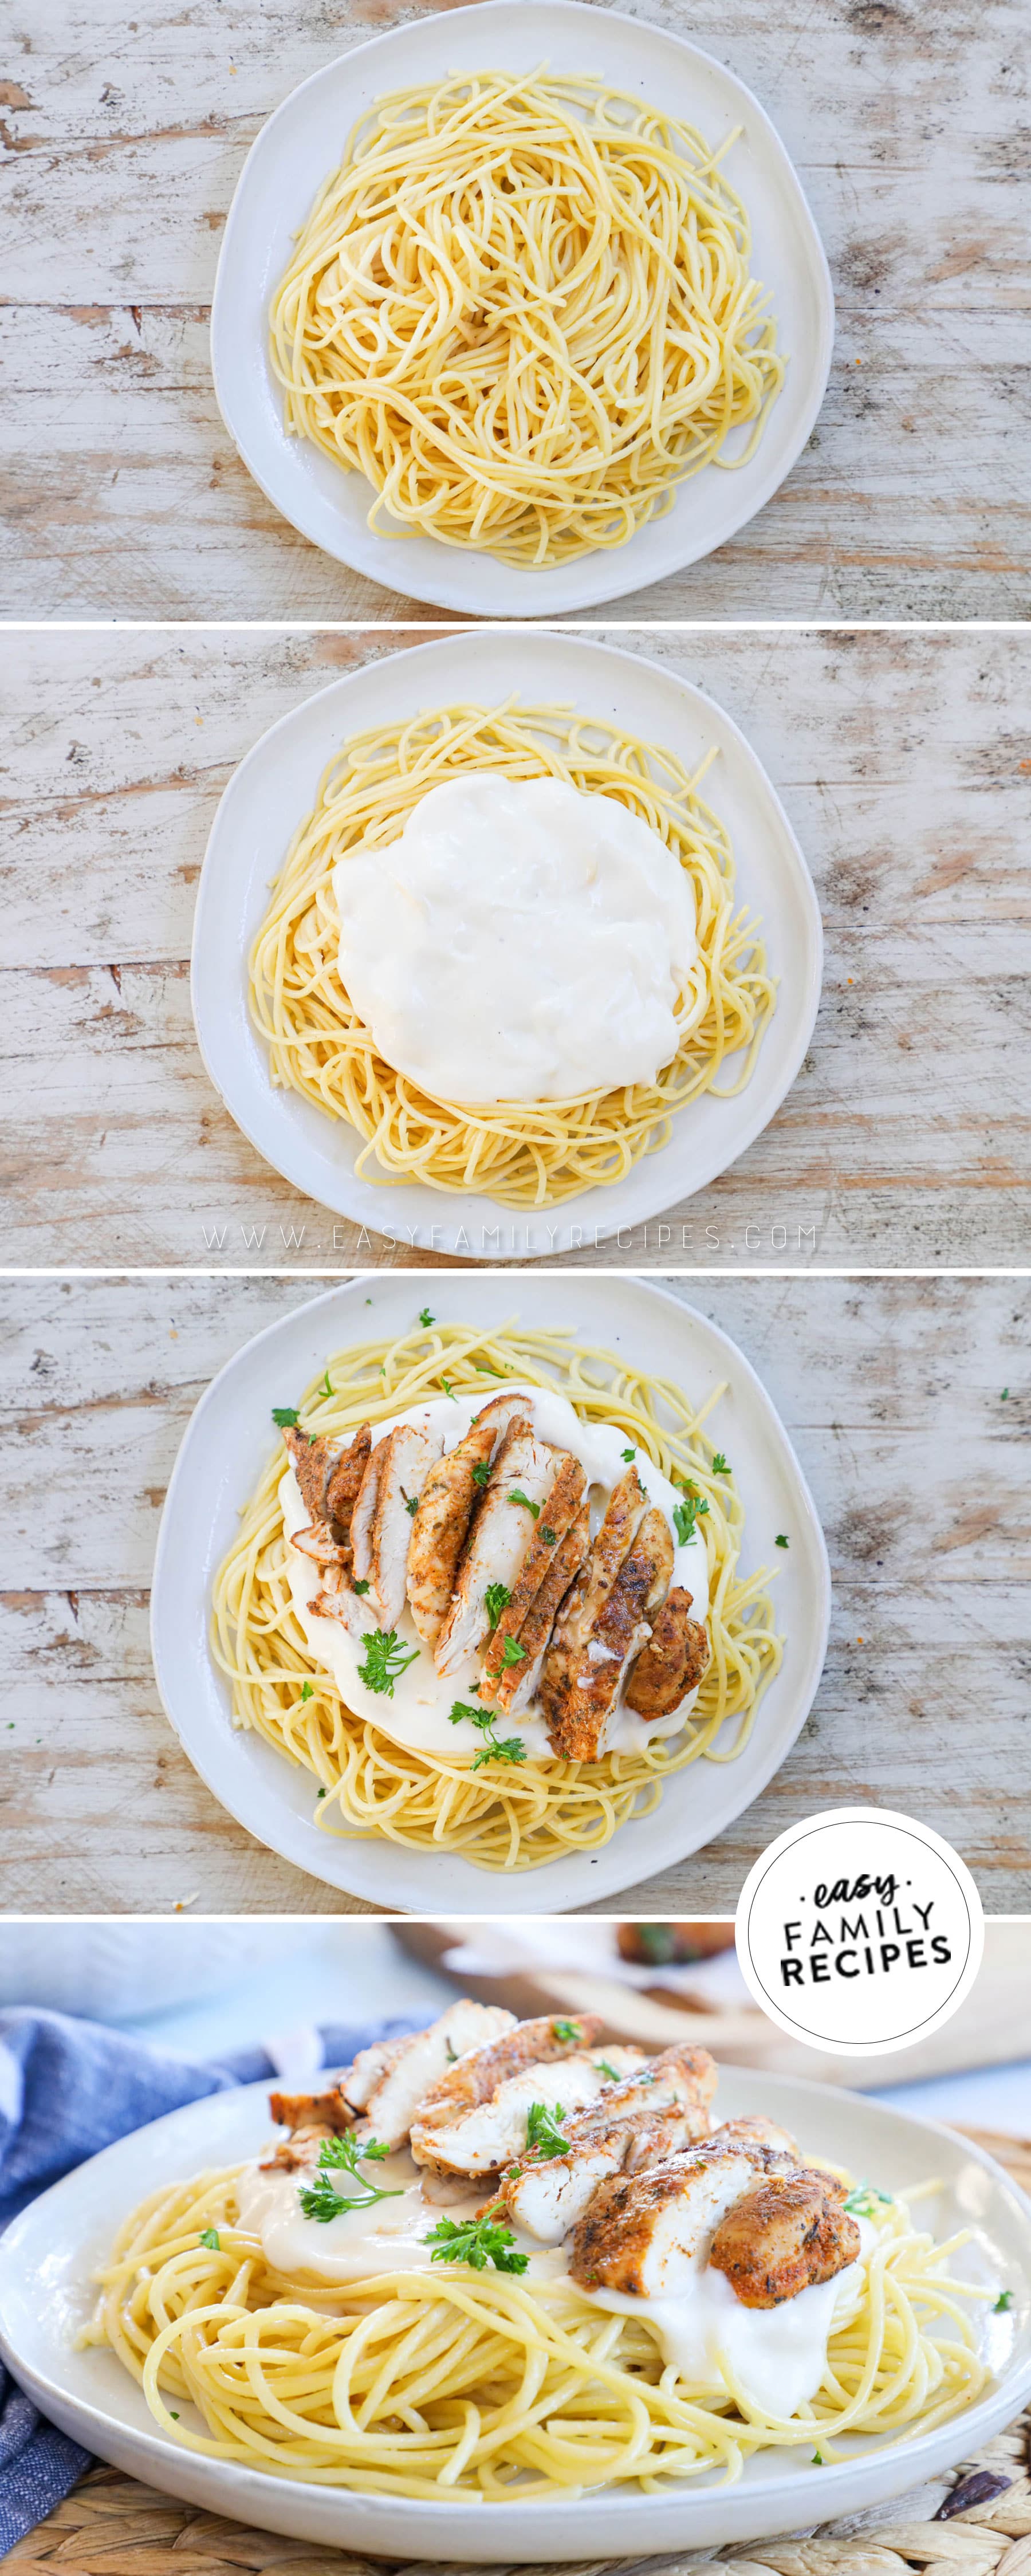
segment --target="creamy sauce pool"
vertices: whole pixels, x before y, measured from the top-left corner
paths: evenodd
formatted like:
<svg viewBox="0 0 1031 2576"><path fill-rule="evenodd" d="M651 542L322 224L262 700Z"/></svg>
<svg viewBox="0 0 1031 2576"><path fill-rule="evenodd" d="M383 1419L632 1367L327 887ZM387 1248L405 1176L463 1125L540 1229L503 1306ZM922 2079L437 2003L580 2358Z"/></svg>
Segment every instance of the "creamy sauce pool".
<svg viewBox="0 0 1031 2576"><path fill-rule="evenodd" d="M482 1745L483 1737L468 1719L452 1726L448 1713L456 1701L467 1701L481 1661L479 1652L446 1680L437 1674L430 1650L421 1643L407 1604L396 1631L407 1646L419 1648L418 1657L395 1681L393 1697L370 1692L357 1673L366 1649L339 1622L314 1613L312 1605L321 1587L321 1570L301 1551L288 1546L288 1577L292 1602L311 1651L356 1716L370 1719L389 1739L420 1752L471 1757ZM443 1434L445 1452L453 1448L494 1393L521 1392L531 1399L535 1429L544 1440L577 1456L592 1490L592 1535L600 1523L609 1493L627 1467L622 1452L629 1444L627 1433L610 1426L583 1423L565 1397L506 1378L503 1388L489 1382L482 1393L437 1398L402 1412L374 1427L374 1447L396 1423L428 1423ZM672 1509L681 1496L641 1449L636 1459L641 1484L668 1521L676 1550L672 1583L692 1593L692 1617L703 1622L708 1612L708 1571L705 1538L697 1528L686 1546L677 1542ZM608 1750L637 1751L658 1737L678 1733L698 1694L695 1690L670 1717L648 1724L620 1703L613 1715L606 1740ZM536 1701L523 1713L500 1722L500 1734L520 1734L530 1759L552 1759L547 1728ZM310 1522L291 1464L278 1486L287 1539Z"/></svg>
<svg viewBox="0 0 1031 2576"><path fill-rule="evenodd" d="M736 2297L724 2275L706 2266L677 2299L637 2298L611 2291L578 2292L595 2306L649 2320L665 2357L693 2387L721 2390L726 2384L722 2362L753 2401L771 2415L788 2418L816 2394L824 2373L828 2339L835 2322L844 2322L860 2302L864 2280L862 2260L877 2236L870 2222L860 2218L861 2257L829 2283L813 2285L771 2311L748 2310ZM401 2196L321 2222L304 2217L297 2191L310 2177L251 2166L239 2181L242 2226L259 2235L269 2266L290 2279L307 2278L325 2287L375 2278L393 2270L431 2268L432 2248L424 2241L440 2218L469 2219L488 2196L482 2181L463 2197L432 2203L424 2197L414 2161L404 2149L369 2170L379 2185ZM543 2247L523 2230L508 2222L518 2249L530 2256L524 2283L567 2278L565 2249Z"/></svg>
<svg viewBox="0 0 1031 2576"><path fill-rule="evenodd" d="M688 874L657 833L613 797L585 793L554 779L512 781L490 771L471 771L431 788L411 813L400 836L384 848L360 849L337 864L332 882L341 920L339 959L341 979L388 1062L441 1099L480 1104L566 1098L627 1083L651 1082L677 1051L675 1005L698 955L694 895Z"/></svg>

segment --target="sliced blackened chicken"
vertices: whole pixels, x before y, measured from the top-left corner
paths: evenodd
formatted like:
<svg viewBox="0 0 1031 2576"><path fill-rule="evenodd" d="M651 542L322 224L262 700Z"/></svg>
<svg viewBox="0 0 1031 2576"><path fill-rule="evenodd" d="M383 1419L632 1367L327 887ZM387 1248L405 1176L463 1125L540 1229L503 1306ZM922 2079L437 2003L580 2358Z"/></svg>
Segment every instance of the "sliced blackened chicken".
<svg viewBox="0 0 1031 2576"><path fill-rule="evenodd" d="M755 2166L741 2145L718 2146L711 2139L695 2149L667 2158L630 2176L620 2175L599 2184L575 2231L569 2269L573 2278L584 2288L602 2287L635 2296L671 2297L684 2291L705 2265L713 2232L727 2213L755 2183Z"/></svg>
<svg viewBox="0 0 1031 2576"><path fill-rule="evenodd" d="M542 2018L521 2022L505 2036L462 2057L425 2096L411 2125L411 2150L416 2162L438 2172L487 2173L512 2150L498 2141L508 2133L511 2099L506 2099L493 2123L489 2116L497 2096L529 2072L534 2080L526 2102L546 2097L540 2083L554 2085L558 2065L569 2057L587 2065L586 2053L603 2026L596 2016L579 2016L573 2020ZM516 2131L519 2145L525 2143L525 2105L522 2128ZM594 2090L606 2079L597 2073Z"/></svg>
<svg viewBox="0 0 1031 2576"><path fill-rule="evenodd" d="M354 1505L371 1453L371 1427L365 1422L343 1449L333 1440L320 1436L313 1439L293 1425L284 1431L284 1439L296 1476L302 1500L311 1517L311 1526L295 1533L292 1543L320 1563L349 1565L351 1522Z"/></svg>
<svg viewBox="0 0 1031 2576"><path fill-rule="evenodd" d="M407 1573L408 1595L416 1630L426 1646L434 1647L449 1608L459 1562L472 1523L484 1498L489 1467L501 1438L514 1419L526 1419L526 1400L514 1395L497 1398L483 1408L461 1440L431 1466L423 1485L411 1533Z"/></svg>
<svg viewBox="0 0 1031 2576"><path fill-rule="evenodd" d="M635 1660L624 1692L625 1705L647 1721L670 1715L700 1683L711 1660L706 1627L690 1618L692 1594L674 1587L654 1616L651 1637Z"/></svg>
<svg viewBox="0 0 1031 2576"><path fill-rule="evenodd" d="M832 2279L858 2257L862 2241L854 2220L843 2207L846 2186L816 2169L799 2168L792 2172L772 2175L735 2202L714 2230L709 2262L726 2276L739 2300L747 2307L769 2310L798 2295L805 2287Z"/></svg>
<svg viewBox="0 0 1031 2576"><path fill-rule="evenodd" d="M373 1449L352 1511L351 1534L355 1578L367 1582L371 1622L383 1632L395 1628L405 1606L407 1561L414 1513L426 1476L442 1451L441 1435L425 1424L395 1426Z"/></svg>
<svg viewBox="0 0 1031 2576"><path fill-rule="evenodd" d="M354 2125L354 2114L339 2084L318 2095L288 2095L274 2090L269 2097L269 2109L273 2122L290 2130L289 2139L278 2145L262 2164L262 2170L280 2169L292 2172L316 2161L320 2145L325 2139L342 2134Z"/></svg>
<svg viewBox="0 0 1031 2576"><path fill-rule="evenodd" d="M475 1515L458 1572L451 1604L440 1630L435 1651L436 1667L443 1677L457 1672L468 1658L480 1651L492 1630L486 1595L489 1587L497 1585L512 1593L532 1543L536 1524L528 1503L544 1508L557 1472L559 1453L537 1439L529 1423L518 1416L508 1427L501 1442L482 1509ZM517 1491L526 1499L518 1502L511 1498Z"/></svg>
<svg viewBox="0 0 1031 2576"><path fill-rule="evenodd" d="M528 1545L508 1603L489 1638L479 1671L479 1704L491 1707L498 1697L501 1683L510 1671L517 1677L519 1664L530 1661L530 1641L523 1638L524 1627L542 1590L549 1585L556 1550L581 1512L586 1493L586 1473L578 1460L569 1453L557 1452L557 1466L545 1504L539 1505L536 1520L532 1514Z"/></svg>
<svg viewBox="0 0 1031 2576"><path fill-rule="evenodd" d="M592 1761L605 1749L607 1725L616 1707L626 1671L651 1634L650 1619L668 1589L674 1561L673 1541L664 1515L655 1508L645 1508L627 1554L613 1580L606 1583L600 1606L587 1624L584 1602L574 1602L571 1615L559 1623L541 1671L540 1698L554 1753L568 1760ZM585 1590L590 1595L595 1576L589 1560Z"/></svg>
<svg viewBox="0 0 1031 2576"><path fill-rule="evenodd" d="M361 2131L396 2149L406 2141L412 2121L427 2095L471 2049L478 2052L516 2027L515 2017L505 2010L463 1999L448 2008L428 2029L393 2042L376 2044L359 2054L343 2079L343 2088L353 2109L364 2114Z"/></svg>
<svg viewBox="0 0 1031 2576"><path fill-rule="evenodd" d="M500 1715L514 1717L530 1706L536 1696L545 1655L554 1624L568 1592L589 1552L589 1509L585 1501L563 1538L558 1540L552 1552L552 1559L519 1629L519 1641L526 1651L522 1659L502 1670L496 1692L495 1704Z"/></svg>
<svg viewBox="0 0 1031 2576"><path fill-rule="evenodd" d="M653 2163L709 2133L709 2108L717 2083L717 2067L707 2051L673 2047L645 2063L618 2083L608 2083L597 2101L562 2121L565 2153L548 2148L527 2151L515 2169L504 2172L499 2193L510 2216L541 2241L557 2245L585 2214L597 2185L608 2177Z"/></svg>

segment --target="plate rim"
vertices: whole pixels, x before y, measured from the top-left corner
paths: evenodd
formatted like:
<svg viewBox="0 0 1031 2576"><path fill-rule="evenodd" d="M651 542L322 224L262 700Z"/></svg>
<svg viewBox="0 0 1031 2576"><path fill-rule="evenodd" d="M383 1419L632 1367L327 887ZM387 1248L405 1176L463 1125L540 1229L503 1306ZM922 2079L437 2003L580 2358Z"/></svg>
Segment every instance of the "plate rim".
<svg viewBox="0 0 1031 2576"><path fill-rule="evenodd" d="M267 2094L271 2077L177 2106L109 2143L35 2196L9 2224L0 2243L0 2353L18 2380L45 2401L55 2396L80 2419L87 2440L89 2426L130 2442L160 2469L163 2462L191 2462L201 2474L213 2473L216 2486L226 2471L229 2491L223 2511L230 2518L244 2519L246 2510L241 2492L300 2498L307 2504L331 2498L339 2499L341 2515L356 2508L371 2529L359 2532L355 2545L375 2548L375 2528L400 2506L411 2510L432 2539L441 2526L439 2555L460 2563L479 2564L484 2558L483 2538L490 2536L509 2545L490 2554L507 2565L515 2560L521 2531L531 2545L531 2563L547 2564L542 2554L533 2562L532 2544L537 2531L545 2538L557 2512L605 2502L605 2511L619 2515L612 2551L593 2549L588 2555L624 2556L622 2522L647 2507L658 2523L664 2507L688 2516L694 2503L703 2508L724 2496L730 2501L743 2496L772 2515L763 2532L770 2537L799 2528L799 2499L793 2479L769 2477L748 2486L697 2488L691 2480L646 2498L604 2489L573 2498L516 2499L500 2505L474 2500L468 2505L446 2500L385 2497L345 2487L330 2489L316 2482L267 2476L241 2462L221 2462L171 2445L156 2427L141 2429L120 2425L98 2405L72 2394L44 2371L23 2365L9 2340L4 2319L4 2274L16 2270L23 2237L31 2232L40 2212L61 2193L72 2197L83 2174L109 2160L112 2165L124 2155L133 2139L189 2120L194 2113L201 2127L205 2110L213 2103L247 2104ZM905 2459L906 2475L891 2492L898 2496L920 2481L921 2470L934 2474L931 2452L939 2454L944 2438L968 2429L970 2439L956 2447L953 2464L968 2456L990 2432L1015 2418L1031 2389L1031 2345L1022 2360L1009 2363L1003 2381L948 2424L827 2466L827 2475L842 2487L858 2470L890 2458ZM980 2142L948 2124L816 2079L757 2068L733 2066L732 2073L774 2092L786 2117L791 2099L798 2093L824 2102L829 2093L836 2105L872 2112L892 2126L945 2141L988 2173L995 2189L1010 2203L1025 2231L1027 2263L1031 2271L1031 2198ZM449 2528L456 2511L487 2526L470 2532L470 2549ZM862 2507L842 2502L820 2516L820 2524ZM680 2546L717 2547L723 2543L693 2542L687 2527L678 2535ZM826 2480L821 2482L821 2496L834 2494ZM348 2546L347 2536L342 2530L334 2546ZM728 2545L738 2537L731 2526L725 2536ZM94 2445L100 2458L109 2455L101 2445ZM801 2524L809 2528L809 2519L803 2510ZM1012 2376L1013 2389L1006 2395L1006 2383ZM790 2496L790 2508L778 2500Z"/></svg>
<svg viewBox="0 0 1031 2576"><path fill-rule="evenodd" d="M346 1869L351 1852L378 1854L383 1837L328 1837L326 1857L337 1860L337 1870L320 1869L267 1837L227 1802L206 1761L190 1742L173 1710L176 1696L163 1632L170 1617L175 1628L174 1605L166 1610L165 1589L188 1460L204 1411L215 1403L228 1376L260 1345L303 1316L364 1292L372 1274L359 1272L324 1289L248 1336L205 1386L184 1428L168 1482L157 1535L150 1586L148 1628L154 1678L164 1714L182 1752L224 1814L258 1845L318 1882L408 1915L434 1910L418 1903L406 1904L357 1883ZM798 1682L797 1712L789 1737L748 1772L749 1791L739 1804L733 1804L736 1764L725 1764L728 1809L707 1831L705 1841L663 1852L647 1865L647 1881L711 1844L739 1816L746 1815L792 1752L817 1695L825 1663L834 1601L828 1547L812 1491L780 1413L747 1355L718 1324L646 1274L626 1273L619 1281L660 1300L689 1328L696 1323L711 1332L759 1396L765 1427L774 1429L794 1476L815 1566L818 1600L803 1642L804 1660ZM597 1857L600 1874L595 1884L557 1906L549 1904L549 1872L569 1865L568 1856L522 1873L504 1891L513 1912L576 1912L639 1881L644 1855L633 1865L629 1826L620 1829ZM497 1910L489 1901L497 1874L466 1863L477 1889L483 1881L481 1907L458 1908L474 1920L476 1910ZM205 1624L204 1649L217 1689L223 1686L211 1660L210 1629ZM613 1871L602 1867L607 1854L615 1864L620 1846L626 1856ZM575 1274L607 1282L605 1271ZM667 1798L667 1827L676 1821ZM446 1280L450 1272L419 1274ZM536 1273L519 1273L532 1283Z"/></svg>
<svg viewBox="0 0 1031 2576"><path fill-rule="evenodd" d="M246 776L264 760L276 738L293 729L309 710L338 695L343 705L351 686L389 663L409 664L474 642L480 634L500 635L506 642L544 632L577 659L581 648L614 664L628 664L673 687L693 709L713 708L733 740L748 780L771 805L806 921L806 946L798 1016L782 1075L769 1092L756 1088L752 1108L732 1153L701 1173L686 1193L692 1200L735 1166L778 1115L797 1080L816 1027L822 995L825 943L821 906L809 864L774 781L735 717L708 690L645 653L545 622L517 630L496 620L477 620L449 634L405 644L321 685L273 720L242 755L225 784L212 818L197 886L191 935L189 991L195 1038L209 1082L236 1127L267 1166L316 1205L381 1238L391 1231L387 1207L380 1227L348 1203L357 1178L353 1167L342 1169L339 1190L330 1201L315 1196L311 1182L300 1174L305 1140L298 1138L297 1152L274 1158L245 1099L239 1108L214 1063L219 1022L200 987L210 968L210 948L203 957L217 874L226 865L221 844L233 832L232 805ZM503 1235L555 1213L552 1209L516 1210L488 1194L443 1193L411 1180L402 1185L425 1198L427 1223L436 1211L453 1210L457 1232L478 1198L494 1219L503 1241L496 1253L457 1249L451 1257L470 1263L516 1261L520 1254L505 1249ZM642 1216L620 1212L620 1183L589 1185L560 1206L572 1218L592 1200L603 1208L592 1229L596 1243L612 1241L625 1223L650 1223L674 1202L665 1195ZM675 1132L666 1146L638 1161L632 1172L661 1183L662 1166L676 1145ZM348 1150L358 1156L362 1140L339 1120ZM266 1047L251 1028L261 1055L265 1091L271 1090ZM246 859L247 883L254 875L254 861ZM386 1201L397 1195L388 1188L380 1193ZM752 1083L758 1084L761 1050ZM220 1028L229 1026L225 1006Z"/></svg>
<svg viewBox="0 0 1031 2576"><path fill-rule="evenodd" d="M221 321L238 234L244 226L244 190L252 164L276 123L298 98L358 58L393 46L409 31L405 21L365 40L304 76L265 118L244 159L231 200L216 265L209 326L209 363L219 414L241 462L280 517L321 554L404 598L474 618L478 613L451 576L447 560L456 550L443 546L439 578L406 589L366 569L338 545L331 549L278 499L250 459L245 423L237 426L238 412L220 355ZM780 165L780 181L795 198L806 239L818 310L811 393L800 416L800 428L791 457L781 472L774 468L759 484L757 498L745 507L713 547L703 542L674 550L662 570L647 576L643 586L648 589L730 544L767 505L795 469L823 407L832 365L836 317L833 281L821 234L796 165L773 119L749 84L730 66L680 31L644 22L649 35L667 42L732 84L760 123ZM617 550L595 549L573 560L586 577L549 601L548 614L579 613L625 597L642 585L639 573L611 578L610 566L631 553L633 539ZM642 23L625 10L598 6L596 0L547 0L548 6L568 17L604 18L639 33ZM439 20L479 22L512 7L512 0L474 0L474 5L432 11L422 27ZM518 619L532 615L528 606L508 606L501 615ZM596 568L593 580L585 572L592 564Z"/></svg>

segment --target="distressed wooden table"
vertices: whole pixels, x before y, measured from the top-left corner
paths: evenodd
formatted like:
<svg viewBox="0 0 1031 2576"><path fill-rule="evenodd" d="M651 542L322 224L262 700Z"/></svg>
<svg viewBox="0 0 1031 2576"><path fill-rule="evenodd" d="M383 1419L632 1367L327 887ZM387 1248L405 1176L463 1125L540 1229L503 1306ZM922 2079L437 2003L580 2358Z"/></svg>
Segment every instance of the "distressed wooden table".
<svg viewBox="0 0 1031 2576"><path fill-rule="evenodd" d="M1027 1364L1031 1286L1017 1280L809 1278L695 1281L679 1291L737 1339L763 1379L795 1442L828 1538L834 1585L832 1643L815 1707L793 1752L765 1793L708 1851L620 1896L616 1910L671 1915L731 1911L753 1860L788 1825L816 1809L872 1801L926 1819L963 1852L993 1913L1031 1912L1031 1769L1027 1757L1027 1679L1031 1634ZM0 1282L1 1514L5 1528L0 1755L0 1910L64 1913L170 1911L331 1913L369 1910L267 1853L231 1822L189 1766L160 1710L148 1656L147 1593L159 1514L174 1455L191 1410L212 1375L247 1338L311 1294L296 1280L55 1279ZM492 1880L484 1902L503 1910L503 1889Z"/></svg>
<svg viewBox="0 0 1031 2576"><path fill-rule="evenodd" d="M0 436L7 519L6 610L9 615L398 617L411 605L322 556L278 517L236 457L213 400L206 326L225 212L246 151L267 114L296 83L371 34L425 14L430 0L194 0L10 0L0 79L5 275L0 331L5 390ZM933 10L872 0L733 0L623 0L634 15L697 39L759 92L799 169L827 248L837 295L838 335L828 397L806 453L765 511L715 556L629 600L623 613L657 616L1026 616L1029 496L1019 471L1031 342L1026 253L1017 184L1027 152L1027 19L1020 0L941 0Z"/></svg>
<svg viewBox="0 0 1031 2576"><path fill-rule="evenodd" d="M995 1265L1026 1260L1031 1236L1031 988L1027 976L1031 636L1026 633L673 633L636 630L625 640L707 688L743 726L781 793L814 873L828 937L824 994L810 1056L776 1119L735 1167L668 1217L578 1257L622 1266ZM1 1260L22 1265L180 1264L292 1269L429 1260L428 1237L397 1250L326 1214L275 1175L239 1133L208 1081L193 1035L187 964L195 886L213 810L234 764L268 724L340 671L397 647L392 635L172 631L0 634L0 687L10 709L0 749L0 843L7 966L0 983L0 1070L7 1106ZM554 1254L568 1261L575 1212L558 1211ZM549 1235L539 1220L518 1246L544 1253Z"/></svg>

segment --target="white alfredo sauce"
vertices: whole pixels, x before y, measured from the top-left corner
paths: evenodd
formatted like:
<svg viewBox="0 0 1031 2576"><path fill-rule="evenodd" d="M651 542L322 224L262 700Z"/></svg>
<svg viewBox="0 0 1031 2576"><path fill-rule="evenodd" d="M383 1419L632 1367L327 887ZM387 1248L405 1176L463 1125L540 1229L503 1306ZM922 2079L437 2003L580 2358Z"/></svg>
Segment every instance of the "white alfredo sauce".
<svg viewBox="0 0 1031 2576"><path fill-rule="evenodd" d="M343 984L387 1062L440 1099L477 1104L571 1098L596 1089L652 1080L677 1052L675 1005L698 957L694 891L685 869L655 831L612 796L585 794L553 778L513 781L493 772L472 771L431 788L412 811L399 838L384 847L360 848L336 864L332 881L341 923L339 967Z"/></svg>
<svg viewBox="0 0 1031 2576"><path fill-rule="evenodd" d="M312 1653L336 1685L347 1707L357 1716L371 1720L391 1740L421 1752L469 1757L482 1748L483 1736L468 1719L452 1725L449 1713L456 1702L467 1702L482 1659L479 1651L445 1680L437 1674L431 1650L422 1644L407 1604L396 1626L401 1643L418 1649L417 1660L395 1679L393 1696L372 1693L358 1676L366 1647L337 1621L315 1613L312 1605L322 1585L322 1571L305 1553L288 1545L288 1577L292 1602ZM502 1386L486 1380L483 1393L437 1398L399 1413L374 1427L374 1447L398 1423L427 1423L443 1434L445 1452L456 1446L479 1411L499 1392L525 1394L527 1410L541 1439L578 1457L592 1491L592 1534L600 1523L609 1492L626 1470L627 1433L614 1427L584 1423L564 1396L505 1378ZM686 1546L677 1542L672 1509L682 1497L640 1448L635 1459L642 1487L667 1518L676 1548L672 1583L692 1593L692 1618L704 1622L709 1606L707 1553L704 1536L697 1526ZM694 1690L671 1716L648 1723L619 1703L607 1726L605 1750L632 1751L679 1731L696 1698ZM550 1759L552 1746L537 1701L513 1718L498 1716L499 1736L521 1735L529 1759ZM287 1539L310 1523L291 1464L278 1486Z"/></svg>
<svg viewBox="0 0 1031 2576"><path fill-rule="evenodd" d="M301 2208L298 2190L314 2180L314 2168L296 2173L252 2166L239 2179L241 2226L260 2235L265 2258L272 2268L291 2279L306 2275L331 2284L368 2279L393 2270L430 2268L434 2249L426 2240L441 2219L471 2220L489 2196L489 2184L481 2180L468 2184L464 2197L457 2179L450 2198L432 2201L424 2195L419 2171L407 2150L400 2150L387 2159L364 2166L363 2171L379 2188L400 2194L365 2208L346 2209L343 2199L359 2187L344 2170L331 2170L330 2177L342 2196L341 2214L326 2221L308 2219ZM530 2270L535 2278L562 2276L565 2266L564 2252L538 2246L521 2228L510 2229L520 2249L531 2255Z"/></svg>
<svg viewBox="0 0 1031 2576"><path fill-rule="evenodd" d="M769 2310L750 2308L740 2301L723 2273L701 2261L688 2286L675 2297L641 2297L600 2289L583 2292L595 2305L649 2320L657 2336L665 2359L691 2385L707 2389L726 2385L724 2362L734 2382L767 2414L786 2419L814 2397L822 2383L831 2328L854 2312L864 2290L863 2258L876 2239L876 2229L859 2217L860 2257L827 2283L814 2284Z"/></svg>

